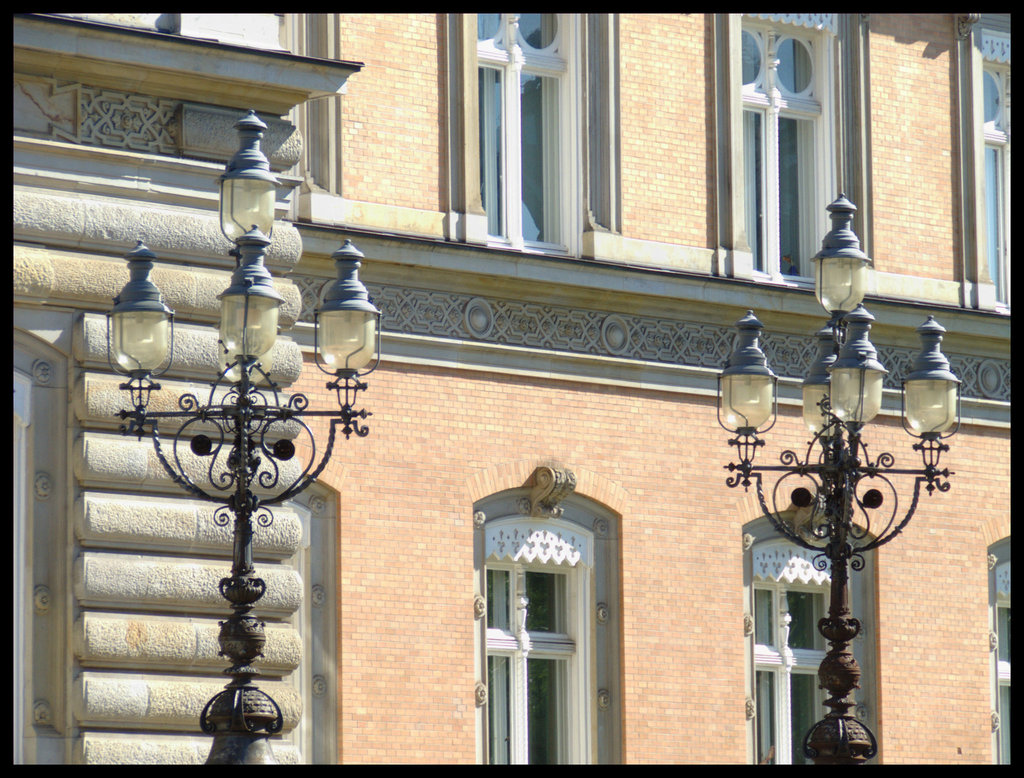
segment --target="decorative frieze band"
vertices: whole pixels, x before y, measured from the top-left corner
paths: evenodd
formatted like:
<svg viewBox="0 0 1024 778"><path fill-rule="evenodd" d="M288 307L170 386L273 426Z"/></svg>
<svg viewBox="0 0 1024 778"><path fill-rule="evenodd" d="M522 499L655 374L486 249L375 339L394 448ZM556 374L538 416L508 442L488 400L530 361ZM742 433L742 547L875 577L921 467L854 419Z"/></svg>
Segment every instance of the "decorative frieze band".
<svg viewBox="0 0 1024 778"><path fill-rule="evenodd" d="M733 349L734 327L600 311L414 288L366 284L375 304L382 310L384 331L492 343L590 355L606 356L720 370ZM954 370L963 382L963 396L1010 402L1010 368L1007 360L954 354L948 355ZM803 378L816 353L815 338L766 332L762 344L773 370L782 377ZM898 390L918 349L884 346L882 359L888 371L885 387ZM326 284L324 278L290 275L303 296L300 320L311 321Z"/></svg>
<svg viewBox="0 0 1024 778"><path fill-rule="evenodd" d="M15 129L55 140L171 156L184 156L217 160L228 159L237 149L237 136L232 127L242 112L114 90L71 82L62 82L50 77L19 75L14 82ZM302 147L301 135L294 126L273 116L264 116L268 127L261 145L273 168L283 170L293 166L300 158Z"/></svg>

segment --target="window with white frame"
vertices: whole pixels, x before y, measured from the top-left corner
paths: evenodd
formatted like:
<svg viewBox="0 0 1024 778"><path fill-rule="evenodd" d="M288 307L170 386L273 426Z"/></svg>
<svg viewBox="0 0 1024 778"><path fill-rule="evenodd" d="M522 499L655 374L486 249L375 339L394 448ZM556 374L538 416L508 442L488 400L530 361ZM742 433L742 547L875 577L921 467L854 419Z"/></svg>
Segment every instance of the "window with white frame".
<svg viewBox="0 0 1024 778"><path fill-rule="evenodd" d="M559 14L494 14L477 14L480 182L482 205L487 217L487 229L491 243L516 248L565 251L574 228L573 185L576 175L574 136L576 90L573 80L574 67L570 53L575 35L575 17Z"/></svg>
<svg viewBox="0 0 1024 778"><path fill-rule="evenodd" d="M986 253L989 275L995 287L997 301L1007 305L1010 301L1010 269L1009 262L1010 226L1009 211L1010 193L1008 78L1008 72L992 67L986 67L983 71L984 172L986 231L987 240Z"/></svg>
<svg viewBox="0 0 1024 778"><path fill-rule="evenodd" d="M589 625L593 536L578 525L555 519L536 521L521 516L489 523L486 532L486 641L488 704L487 719L487 759L490 764L545 764L590 762L591 703Z"/></svg>
<svg viewBox="0 0 1024 778"><path fill-rule="evenodd" d="M751 612L753 617L755 762L759 763L782 764L799 764L808 763L802 752L803 737L810 728L823 717L825 693L818 688L817 670L826 653L825 643L817 628L818 620L827 614L829 587L828 571L817 571L811 563L812 553L781 540L760 543L753 551L754 580L751 593Z"/></svg>
<svg viewBox="0 0 1024 778"><path fill-rule="evenodd" d="M755 270L776 281L812 276L810 262L825 231L824 204L834 199L834 143L831 130L832 30L744 19L742 32L743 172L746 232L753 255Z"/></svg>
<svg viewBox="0 0 1024 778"><path fill-rule="evenodd" d="M1012 736L1011 715L1011 577L1010 543L1008 538L995 545L991 555L994 563L990 579L990 603L993 622L992 631L994 638L994 698L993 702L994 714L993 739L995 762L999 764L1010 764Z"/></svg>

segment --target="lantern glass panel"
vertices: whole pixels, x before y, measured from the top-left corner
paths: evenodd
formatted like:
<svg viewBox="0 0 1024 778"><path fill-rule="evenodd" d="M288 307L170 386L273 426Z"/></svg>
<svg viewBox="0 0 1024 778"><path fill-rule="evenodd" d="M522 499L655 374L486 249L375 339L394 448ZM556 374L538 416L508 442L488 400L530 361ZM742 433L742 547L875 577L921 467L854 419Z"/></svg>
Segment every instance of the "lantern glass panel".
<svg viewBox="0 0 1024 778"><path fill-rule="evenodd" d="M768 420L772 412L773 390L773 378L763 375L735 374L722 377L721 400L721 415L728 429L758 428Z"/></svg>
<svg viewBox="0 0 1024 778"><path fill-rule="evenodd" d="M167 355L170 329L169 316L161 311L132 311L112 314L112 347L116 361L124 370L154 370L163 362Z"/></svg>
<svg viewBox="0 0 1024 778"><path fill-rule="evenodd" d="M820 432L825 425L825 418L819 404L821 400L829 396L829 384L808 384L803 386L802 391L803 421L808 430L814 434Z"/></svg>
<svg viewBox="0 0 1024 778"><path fill-rule="evenodd" d="M862 259L854 257L829 257L818 261L818 269L815 280L817 298L827 312L841 311L848 312L854 310L863 300L867 292L869 269L867 263Z"/></svg>
<svg viewBox="0 0 1024 778"><path fill-rule="evenodd" d="M269 238L273 228L276 191L273 182L264 179L244 178L224 178L221 182L220 211L221 230L229 240L234 241L255 227Z"/></svg>
<svg viewBox="0 0 1024 778"><path fill-rule="evenodd" d="M221 302L220 338L227 349L227 356L232 362L239 354L257 358L267 353L273 346L277 337L279 302L272 298L260 295L224 295Z"/></svg>
<svg viewBox="0 0 1024 778"><path fill-rule="evenodd" d="M322 359L330 369L358 371L367 365L374 356L376 346L377 316L374 312L357 310L331 310L322 312L319 317L319 345Z"/></svg>
<svg viewBox="0 0 1024 778"><path fill-rule="evenodd" d="M916 434L941 433L949 429L955 421L957 405L957 390L955 382L939 379L926 379L922 380L908 380L905 385L906 417L908 425Z"/></svg>
<svg viewBox="0 0 1024 778"><path fill-rule="evenodd" d="M855 423L867 423L880 411L882 395L883 372L858 368L836 368L830 372L830 403L833 413L844 422Z"/></svg>

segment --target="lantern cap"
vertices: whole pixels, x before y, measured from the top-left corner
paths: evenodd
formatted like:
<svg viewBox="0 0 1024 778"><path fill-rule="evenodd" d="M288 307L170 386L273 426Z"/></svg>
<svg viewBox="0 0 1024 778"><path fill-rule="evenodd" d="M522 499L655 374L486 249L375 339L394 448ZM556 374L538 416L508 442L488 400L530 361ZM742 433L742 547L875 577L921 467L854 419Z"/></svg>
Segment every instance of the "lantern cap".
<svg viewBox="0 0 1024 778"><path fill-rule="evenodd" d="M922 348L913 361L910 372L904 381L925 380L938 380L949 381L959 384L960 380L950 369L949 361L940 349L940 343L946 331L932 316L928 316L927 320L917 328L922 344Z"/></svg>
<svg viewBox="0 0 1024 778"><path fill-rule="evenodd" d="M284 303L284 297L273 287L273 278L264 265L266 250L271 241L257 229L253 229L238 238L236 242L239 252L238 264L232 275L230 285L219 295L218 299L231 295L243 296L248 295L264 296Z"/></svg>
<svg viewBox="0 0 1024 778"><path fill-rule="evenodd" d="M723 377L733 375L759 375L774 378L776 377L767 364L767 358L758 344L758 340L763 329L763 325L750 309L745 315L738 320L735 325L739 331L737 335L734 350L730 355L722 372Z"/></svg>
<svg viewBox="0 0 1024 778"><path fill-rule="evenodd" d="M842 347L836 359L829 368L829 372L838 369L856 369L876 371L884 374L888 372L877 358L877 351L869 339L868 334L872 323L875 319L860 303L854 310L844 316L844 321L847 326L846 341Z"/></svg>
<svg viewBox="0 0 1024 778"><path fill-rule="evenodd" d="M366 288L357 276L363 255L349 239L331 255L335 262L338 278L332 283L324 297L324 301L320 308L320 313L331 311L361 311L379 315L380 311L371 302Z"/></svg>
<svg viewBox="0 0 1024 778"><path fill-rule="evenodd" d="M259 119L254 110L249 110L247 114L237 121L234 125L239 134L239 148L228 162L224 172L220 177L220 181L235 178L248 178L264 180L276 187L280 185L279 180L271 173L269 161L260 149L260 143L267 125Z"/></svg>
<svg viewBox="0 0 1024 778"><path fill-rule="evenodd" d="M844 194L840 194L838 198L825 208L829 211L832 222L832 228L823 238L821 250L812 257L812 261L820 261L834 258L839 259L861 259L866 265L872 261L861 249L859 239L851 227L854 214L857 210L856 206L846 198Z"/></svg>
<svg viewBox="0 0 1024 778"><path fill-rule="evenodd" d="M833 329L830 324L820 328L816 334L818 345L818 352L801 386L820 385L828 385L830 381L829 369L837 359Z"/></svg>
<svg viewBox="0 0 1024 778"><path fill-rule="evenodd" d="M157 256L140 240L133 250L124 255L128 263L130 278L117 296L113 298L114 306L111 311L112 314L151 311L170 315L174 312L164 304L160 291L149 277Z"/></svg>

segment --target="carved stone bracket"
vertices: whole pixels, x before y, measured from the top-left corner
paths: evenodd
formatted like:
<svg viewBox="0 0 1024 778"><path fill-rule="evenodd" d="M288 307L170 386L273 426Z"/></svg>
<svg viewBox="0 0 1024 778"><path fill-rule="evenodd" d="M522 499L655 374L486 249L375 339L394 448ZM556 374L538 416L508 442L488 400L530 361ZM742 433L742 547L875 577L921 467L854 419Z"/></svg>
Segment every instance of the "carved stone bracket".
<svg viewBox="0 0 1024 778"><path fill-rule="evenodd" d="M571 470L545 466L536 468L530 479L533 483L533 488L528 498L529 512L530 517L560 517L563 511L560 505L561 501L575 490L576 484L576 476Z"/></svg>

